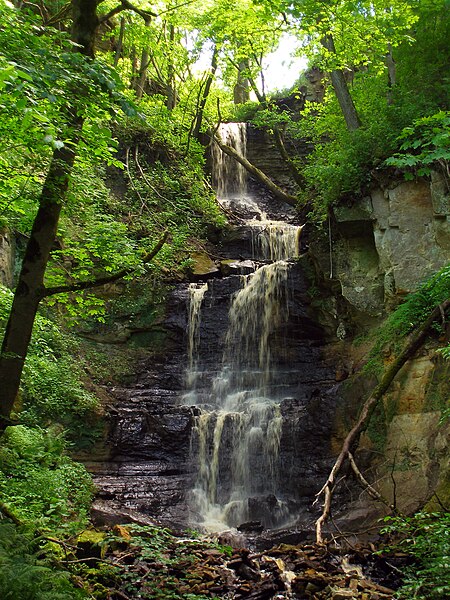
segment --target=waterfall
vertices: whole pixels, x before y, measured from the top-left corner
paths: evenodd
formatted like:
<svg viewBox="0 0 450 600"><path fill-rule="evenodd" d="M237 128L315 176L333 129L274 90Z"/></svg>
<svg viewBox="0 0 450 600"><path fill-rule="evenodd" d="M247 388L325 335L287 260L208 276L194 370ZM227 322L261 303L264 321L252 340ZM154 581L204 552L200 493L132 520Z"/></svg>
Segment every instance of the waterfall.
<svg viewBox="0 0 450 600"><path fill-rule="evenodd" d="M205 293L208 288L208 283L197 284L192 282L189 286L189 300L188 355L188 366L186 370L186 381L185 383L187 391L183 398L185 404L195 404L196 396L195 392L198 374L198 352L197 354L200 330L200 320L201 314L200 310Z"/></svg>
<svg viewBox="0 0 450 600"><path fill-rule="evenodd" d="M251 203L258 208L256 217L246 223L252 231L252 246L254 258L265 262L252 274L240 277L240 287L231 299L228 312L228 326L223 342L222 363L218 372L212 376L208 391L197 396L195 387L202 361L198 343L203 300L208 291L208 284L190 286L187 387L184 401L197 406L199 410L191 440L192 454L196 467L196 480L191 493L193 520L207 529L216 530L238 525L263 513L266 526L280 524L287 515L287 509L280 497L277 478L277 467L282 425L280 401L271 389L273 374L273 337L288 318L288 296L287 281L290 265L289 260L297 256L300 227L277 221L270 220L247 193L246 174L234 160L223 156L217 146L213 153L213 179L221 199ZM245 124L234 124L221 125L219 133L225 142L245 154Z"/></svg>
<svg viewBox="0 0 450 600"><path fill-rule="evenodd" d="M213 166L212 179L213 186L216 190L217 196L219 200L227 200L233 197L244 197L247 192L247 173L244 167L238 163L231 157L223 153L220 149L217 144L212 144L211 150ZM217 133L225 144L232 147L240 154L246 156L246 123L228 123L219 125Z"/></svg>

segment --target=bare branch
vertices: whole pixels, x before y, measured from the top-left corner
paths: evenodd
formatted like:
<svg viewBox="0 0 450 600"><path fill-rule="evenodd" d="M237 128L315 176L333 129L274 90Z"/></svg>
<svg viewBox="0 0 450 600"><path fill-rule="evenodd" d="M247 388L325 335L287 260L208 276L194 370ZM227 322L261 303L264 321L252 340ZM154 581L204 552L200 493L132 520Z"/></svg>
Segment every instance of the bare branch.
<svg viewBox="0 0 450 600"><path fill-rule="evenodd" d="M140 9L127 0L120 0L120 4L114 8L104 15L99 16L99 22L100 24L105 22L117 14L125 10L130 10L141 16L145 21L153 17L159 16L155 13L150 11Z"/></svg>

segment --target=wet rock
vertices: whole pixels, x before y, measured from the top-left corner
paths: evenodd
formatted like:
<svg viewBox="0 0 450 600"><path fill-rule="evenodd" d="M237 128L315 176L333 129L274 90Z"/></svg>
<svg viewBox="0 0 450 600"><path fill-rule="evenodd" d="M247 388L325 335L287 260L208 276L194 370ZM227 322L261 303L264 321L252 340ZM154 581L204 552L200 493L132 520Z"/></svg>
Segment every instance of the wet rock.
<svg viewBox="0 0 450 600"><path fill-rule="evenodd" d="M215 263L209 256L206 252L202 251L198 251L191 254L191 259L193 262L191 269L191 280L196 281L202 279L208 279L212 277L220 275L220 271Z"/></svg>
<svg viewBox="0 0 450 600"><path fill-rule="evenodd" d="M238 260L229 259L221 261L220 266L220 271L223 276L236 275L244 275L249 274L255 271L256 267L254 261L250 260Z"/></svg>
<svg viewBox="0 0 450 600"><path fill-rule="evenodd" d="M260 521L248 521L250 522L243 523L237 527L237 530L241 532L248 533L261 533L264 529L264 527Z"/></svg>

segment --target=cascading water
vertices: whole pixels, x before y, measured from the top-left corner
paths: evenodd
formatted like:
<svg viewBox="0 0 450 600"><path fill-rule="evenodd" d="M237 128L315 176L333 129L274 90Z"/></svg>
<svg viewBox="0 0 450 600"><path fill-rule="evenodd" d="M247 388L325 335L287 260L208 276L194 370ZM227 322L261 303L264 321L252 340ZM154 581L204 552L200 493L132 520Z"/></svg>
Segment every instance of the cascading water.
<svg viewBox="0 0 450 600"><path fill-rule="evenodd" d="M254 273L240 277L240 288L231 299L228 315L228 326L223 345L222 367L211 379L207 393L197 394L196 387L202 368L202 356L198 354L202 303L208 289L208 284L191 284L189 312L187 389L183 401L199 408L192 439L192 454L197 465L197 475L192 495L192 509L195 521L200 521L206 529L217 530L238 525L256 516L252 506L262 497L270 506L270 515L265 519L268 526L279 524L287 515L284 503L278 499L277 465L282 425L280 402L273 390L272 338L288 316L288 298L287 281L290 259L297 256L300 227L270 220L247 192L245 171L234 160L224 156L216 146L213 153L214 181L221 201L241 202L258 214L246 224L251 228L254 259L263 263ZM245 154L245 124L222 124L219 133L225 142Z"/></svg>

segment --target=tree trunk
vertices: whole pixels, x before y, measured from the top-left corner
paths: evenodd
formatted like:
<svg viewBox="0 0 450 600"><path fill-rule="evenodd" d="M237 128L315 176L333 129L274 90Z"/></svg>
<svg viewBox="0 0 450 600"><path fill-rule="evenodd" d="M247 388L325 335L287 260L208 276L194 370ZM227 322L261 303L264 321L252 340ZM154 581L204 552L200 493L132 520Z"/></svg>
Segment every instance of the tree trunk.
<svg viewBox="0 0 450 600"><path fill-rule="evenodd" d="M388 105L393 104L393 89L396 84L396 63L393 56L392 48L391 44L388 44L388 52L386 56L386 63L388 70L388 84L387 101Z"/></svg>
<svg viewBox="0 0 450 600"><path fill-rule="evenodd" d="M66 194L71 173L75 158L75 152L83 122L74 109L68 114L67 134L73 145L55 149L39 201L39 205L25 253L11 310L7 324L0 357L0 430L5 428L9 422L14 402L17 396L24 364L39 303L42 298L44 286L44 277L51 250L55 240L60 213ZM97 0L72 0L73 19L72 40L78 44L77 51L92 57L94 53L95 32L98 24L96 12Z"/></svg>
<svg viewBox="0 0 450 600"><path fill-rule="evenodd" d="M271 180L268 176L249 161L238 153L235 149L223 143L219 136L215 135L214 139L217 144L224 153L233 158L243 166L249 172L265 185L276 197L290 205L295 207L297 204L297 199L296 197L285 192Z"/></svg>
<svg viewBox="0 0 450 600"><path fill-rule="evenodd" d="M139 72L132 87L135 89L137 98L141 99L143 95L147 78L147 72L150 60L150 57L148 48L144 47L142 51ZM149 17L145 19L145 27L149 27L151 22L151 18Z"/></svg>
<svg viewBox="0 0 450 600"><path fill-rule="evenodd" d="M343 114L347 127L348 131L354 131L361 127L361 123L346 81L344 73L341 69L336 69L331 72L331 79L334 90ZM336 53L333 37L330 35L326 35L322 40L322 45L330 52L334 54Z"/></svg>
<svg viewBox="0 0 450 600"><path fill-rule="evenodd" d="M247 74L249 70L248 61L241 61L238 66L238 71L236 83L233 89L233 94L234 104L237 105L242 104L248 102L250 98L249 83L249 79Z"/></svg>
<svg viewBox="0 0 450 600"><path fill-rule="evenodd" d="M275 144L279 152L281 157L287 166L292 177L299 187L304 187L306 182L303 176L297 168L295 164L289 155L284 143L283 137L278 125L274 125L273 129Z"/></svg>
<svg viewBox="0 0 450 600"><path fill-rule="evenodd" d="M177 96L175 82L175 70L173 60L173 55L175 36L175 28L172 23L169 28L169 38L170 50L168 60L167 83L167 98L166 105L168 110L172 110L176 107L177 101Z"/></svg>
<svg viewBox="0 0 450 600"><path fill-rule="evenodd" d="M218 59L219 49L215 44L213 54L211 60L211 64L210 69L208 74L203 92L197 110L195 119L195 123L192 132L192 136L200 142L200 133L203 120L204 112L212 84L214 79L218 64Z"/></svg>
<svg viewBox="0 0 450 600"><path fill-rule="evenodd" d="M124 39L125 31L125 17L122 16L121 19L120 24L120 28L119 37L113 63L116 68L117 66L122 53Z"/></svg>

